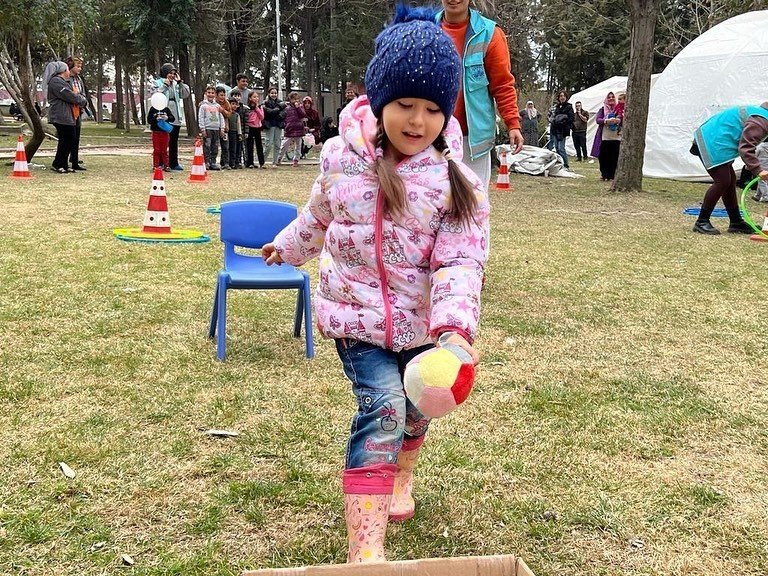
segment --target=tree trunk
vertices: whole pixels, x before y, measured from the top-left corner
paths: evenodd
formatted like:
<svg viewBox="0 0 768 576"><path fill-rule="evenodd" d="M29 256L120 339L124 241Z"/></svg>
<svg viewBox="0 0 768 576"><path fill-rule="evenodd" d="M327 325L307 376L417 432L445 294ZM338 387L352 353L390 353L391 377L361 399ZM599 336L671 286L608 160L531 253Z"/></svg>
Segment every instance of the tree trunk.
<svg viewBox="0 0 768 576"><path fill-rule="evenodd" d="M124 68L124 74L125 118L125 128L126 132L130 132L131 126L131 109L136 103L132 102L131 85L129 74L127 68Z"/></svg>
<svg viewBox="0 0 768 576"><path fill-rule="evenodd" d="M189 47L184 43L179 50L179 70L182 80L190 86L190 90L194 93L198 79L198 75L193 76L190 68ZM194 103L192 97L183 100L183 106L188 136L196 136L199 132L197 124L197 120Z"/></svg>
<svg viewBox="0 0 768 576"><path fill-rule="evenodd" d="M262 59L262 62L263 93L267 95L270 85L271 87L271 58L266 57ZM270 42L270 43L267 49L266 54L271 54L274 49L274 42Z"/></svg>
<svg viewBox="0 0 768 576"><path fill-rule="evenodd" d="M290 36L286 35L288 39L286 43L286 55L284 63L285 76L286 84L286 99L288 93L292 92L292 86L293 82L292 75L293 51L293 44L291 40L290 41Z"/></svg>
<svg viewBox="0 0 768 576"><path fill-rule="evenodd" d="M19 57L18 69L11 58L6 44L2 43L0 53L0 83L4 85L14 100L18 104L25 121L32 132L32 136L25 146L25 154L30 162L44 140L46 132L41 119L34 106L36 98L36 87L35 76L32 68L31 53L29 43L29 29L25 28L21 30L16 46Z"/></svg>
<svg viewBox="0 0 768 576"><path fill-rule="evenodd" d="M651 79L653 62L655 25L659 14L661 0L627 0L632 17L631 46L625 115L622 131L622 141L615 179L612 187L613 191L640 191L642 187L642 176Z"/></svg>
<svg viewBox="0 0 768 576"><path fill-rule="evenodd" d="M126 70L125 74L126 92L128 100L128 104L130 112L130 116L132 119L134 124L137 125L141 124L139 119L137 107L136 103L135 92L128 71Z"/></svg>
<svg viewBox="0 0 768 576"><path fill-rule="evenodd" d="M226 42L228 51L230 68L230 84L235 87L237 74L246 72L246 54L248 46L248 39L247 32L251 25L252 13L251 7L246 2L246 4L230 13L230 17L227 21L227 35Z"/></svg>
<svg viewBox="0 0 768 576"><path fill-rule="evenodd" d="M123 86L122 77L123 73L121 57L117 52L115 55L115 83L114 87L115 93L115 100L112 111L112 119L115 123L115 129L125 129L123 106Z"/></svg>
<svg viewBox="0 0 768 576"><path fill-rule="evenodd" d="M317 89L316 82L317 73L315 52L314 33L314 19L308 10L304 22L304 57L306 77L305 80L305 88L308 94L312 96L315 100L318 106L320 105L320 90Z"/></svg>
<svg viewBox="0 0 768 576"><path fill-rule="evenodd" d="M138 89L140 94L139 103L139 109L140 115L139 120L139 124L144 125L146 122L146 110L145 103L148 96L146 92L147 83L146 79L147 75L145 64L142 64L139 73L139 84Z"/></svg>
<svg viewBox="0 0 768 576"><path fill-rule="evenodd" d="M104 72L104 63L102 54L99 54L97 58L97 105L96 115L97 123L103 122L103 94Z"/></svg>

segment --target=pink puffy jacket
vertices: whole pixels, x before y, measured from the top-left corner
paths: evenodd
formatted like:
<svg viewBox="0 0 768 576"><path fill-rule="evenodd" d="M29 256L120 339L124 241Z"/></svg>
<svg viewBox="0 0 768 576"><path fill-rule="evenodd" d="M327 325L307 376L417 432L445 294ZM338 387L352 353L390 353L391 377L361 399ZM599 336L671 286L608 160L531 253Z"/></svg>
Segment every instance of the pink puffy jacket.
<svg viewBox="0 0 768 576"><path fill-rule="evenodd" d="M277 235L273 243L284 262L298 266L319 255L320 281L314 301L318 328L325 337L358 339L395 351L421 346L434 340L444 331L456 331L472 342L477 331L484 264L487 258L489 227L489 203L483 185L473 172L460 162L462 171L474 186L478 205L474 223L467 227L448 215L450 196L447 162L433 146L400 162L396 169L405 184L408 214L394 219L383 213L383 195L378 193L378 180L372 168L376 122L366 96L361 96L343 110L340 125L340 135L326 142L321 153L321 173L312 187L310 199L297 218ZM454 159L460 161L462 152L461 131L457 121L452 117L444 133Z"/></svg>

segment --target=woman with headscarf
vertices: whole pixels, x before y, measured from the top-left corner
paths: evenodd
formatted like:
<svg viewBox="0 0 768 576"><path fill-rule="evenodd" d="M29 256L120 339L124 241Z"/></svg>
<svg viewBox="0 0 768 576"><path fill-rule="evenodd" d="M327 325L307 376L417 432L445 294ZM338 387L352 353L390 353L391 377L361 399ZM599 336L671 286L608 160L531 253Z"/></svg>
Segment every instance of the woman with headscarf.
<svg viewBox="0 0 768 576"><path fill-rule="evenodd" d="M753 233L752 227L741 216L736 193L736 177L733 167L733 161L740 156L750 172L757 175L764 181L768 181L768 167L762 165L756 151L757 146L768 137L768 102L764 102L761 106L741 106L728 108L711 117L696 130L690 152L699 157L713 182L705 194L698 218L693 228L693 232L710 235L717 235L721 232L710 223L711 213L721 197L730 221L727 231L731 233Z"/></svg>
<svg viewBox="0 0 768 576"><path fill-rule="evenodd" d="M524 144L530 146L537 146L539 137L538 130L539 114L532 100L527 100L526 107L520 114L521 124L521 129L524 139Z"/></svg>
<svg viewBox="0 0 768 576"><path fill-rule="evenodd" d="M49 105L48 115L49 123L55 126L57 133L58 143L55 157L51 167L60 174L75 171L68 168L68 162L76 145L77 131L77 118L80 108L86 106L87 102L84 96L73 91L69 81L70 75L70 70L66 63L61 61L57 61L45 69L50 75L46 78L47 90L47 98Z"/></svg>
<svg viewBox="0 0 768 576"><path fill-rule="evenodd" d="M598 111L595 117L597 128L590 156L598 157L602 181L608 181L613 180L616 171L621 141L620 128L624 118L616 114L616 100L614 92L609 92L604 100L604 104Z"/></svg>

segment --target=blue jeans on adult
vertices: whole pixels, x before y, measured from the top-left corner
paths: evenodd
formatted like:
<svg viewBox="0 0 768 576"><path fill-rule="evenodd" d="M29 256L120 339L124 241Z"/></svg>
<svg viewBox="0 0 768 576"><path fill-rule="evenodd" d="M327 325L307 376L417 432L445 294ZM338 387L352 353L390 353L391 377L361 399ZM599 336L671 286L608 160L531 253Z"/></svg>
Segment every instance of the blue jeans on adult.
<svg viewBox="0 0 768 576"><path fill-rule="evenodd" d="M269 156L271 150L272 153L272 164L276 166L281 145L283 129L278 127L270 127L266 129L266 145L265 156Z"/></svg>
<svg viewBox="0 0 768 576"><path fill-rule="evenodd" d="M566 152L565 145L565 141L567 137L563 135L555 133L553 137L554 140L555 150L561 157L564 163L564 166L567 170L569 167L568 156Z"/></svg>
<svg viewBox="0 0 768 576"><path fill-rule="evenodd" d="M404 437L417 438L425 434L430 421L405 397L403 375L406 364L417 355L433 347L431 344L412 349L395 352L356 339L336 339L336 347L346 375L352 383L352 388L357 400L358 409L352 421L346 456L346 468L351 469L380 464L394 464L400 451Z"/></svg>

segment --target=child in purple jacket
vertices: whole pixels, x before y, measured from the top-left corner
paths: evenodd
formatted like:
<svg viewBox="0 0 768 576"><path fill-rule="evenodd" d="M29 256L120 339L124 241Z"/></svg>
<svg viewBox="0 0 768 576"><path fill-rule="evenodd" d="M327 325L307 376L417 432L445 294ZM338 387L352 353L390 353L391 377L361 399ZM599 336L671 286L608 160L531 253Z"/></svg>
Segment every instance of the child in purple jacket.
<svg viewBox="0 0 768 576"><path fill-rule="evenodd" d="M299 95L295 92L291 92L288 97L289 101L286 110L285 121L284 140L280 150L277 162L277 166L281 164L283 158L289 149L293 149L293 167L297 167L299 158L301 154L301 147L306 130L304 120L306 113L299 99Z"/></svg>

